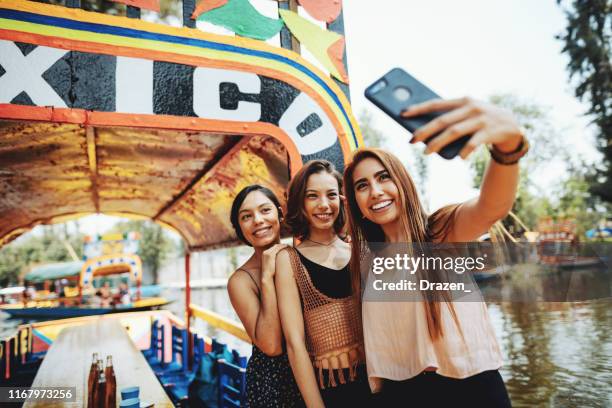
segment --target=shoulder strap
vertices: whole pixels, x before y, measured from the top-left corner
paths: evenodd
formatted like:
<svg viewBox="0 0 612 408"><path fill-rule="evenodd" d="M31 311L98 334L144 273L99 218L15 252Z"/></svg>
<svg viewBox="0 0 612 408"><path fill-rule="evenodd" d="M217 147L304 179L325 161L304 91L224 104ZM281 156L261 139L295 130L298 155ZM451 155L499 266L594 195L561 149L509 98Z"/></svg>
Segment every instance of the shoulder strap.
<svg viewBox="0 0 612 408"><path fill-rule="evenodd" d="M255 279L250 272L243 268L238 268L238 271L242 271L246 273L251 279L255 285L257 289L258 293L258 296L261 297L261 290Z"/></svg>

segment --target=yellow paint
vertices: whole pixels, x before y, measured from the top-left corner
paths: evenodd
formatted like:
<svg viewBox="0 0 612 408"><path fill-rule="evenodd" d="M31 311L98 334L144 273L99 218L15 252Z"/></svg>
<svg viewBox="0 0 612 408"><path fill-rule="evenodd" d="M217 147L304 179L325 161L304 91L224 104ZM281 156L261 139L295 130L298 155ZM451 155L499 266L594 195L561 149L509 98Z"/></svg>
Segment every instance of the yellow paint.
<svg viewBox="0 0 612 408"><path fill-rule="evenodd" d="M238 55L234 53L213 50L179 44L173 44L152 40L135 39L105 34L90 33L50 26L19 22L14 20L0 19L0 27L12 30L82 41L86 41L105 44L113 46L127 46L146 50L167 52L177 54L208 58L216 60L252 65L254 68L263 67L286 73L302 82L302 90L311 89L322 98L334 113L335 117L343 124L344 130L337 129L339 133L346 135L350 131L342 113L336 104L326 92L308 76L302 72L277 61L251 56ZM350 109L350 104L343 93L334 82L329 80L326 74L293 52L287 57L300 63L321 78L334 93L343 106L356 133L360 144L362 140L357 123ZM352 150L356 148L351 137L346 137ZM278 54L277 50L273 48L264 50ZM5 0L0 0L0 4ZM212 38L202 38L208 40Z"/></svg>
<svg viewBox="0 0 612 408"><path fill-rule="evenodd" d="M335 43L343 38L340 34L320 28L319 26L301 17L297 13L287 10L278 10L281 17L291 32L317 59L333 76L342 81L346 82L346 79L336 67L332 61L328 53L328 49Z"/></svg>
<svg viewBox="0 0 612 408"><path fill-rule="evenodd" d="M218 328L240 339L249 343L252 343L251 339L244 329L244 328L241 324L216 313L202 308L194 304L190 304L190 309L193 316L203 320L214 327Z"/></svg>

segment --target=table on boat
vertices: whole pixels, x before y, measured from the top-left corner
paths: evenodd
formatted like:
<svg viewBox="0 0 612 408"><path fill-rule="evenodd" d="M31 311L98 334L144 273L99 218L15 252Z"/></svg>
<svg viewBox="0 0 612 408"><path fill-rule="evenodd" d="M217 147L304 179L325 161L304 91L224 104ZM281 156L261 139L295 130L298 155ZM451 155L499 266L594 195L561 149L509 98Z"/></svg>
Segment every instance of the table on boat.
<svg viewBox="0 0 612 408"><path fill-rule="evenodd" d="M116 318L103 317L93 323L70 327L62 330L47 352L31 387L76 387L76 402L51 403L47 401L33 402L27 401L23 407L85 407L87 400L87 381L93 353L97 352L100 358L106 363L106 356L111 354L117 383L117 407L120 401L120 389L129 386L140 386L140 402L153 403L155 407L170 407L174 406L142 354L131 340L126 330Z"/></svg>

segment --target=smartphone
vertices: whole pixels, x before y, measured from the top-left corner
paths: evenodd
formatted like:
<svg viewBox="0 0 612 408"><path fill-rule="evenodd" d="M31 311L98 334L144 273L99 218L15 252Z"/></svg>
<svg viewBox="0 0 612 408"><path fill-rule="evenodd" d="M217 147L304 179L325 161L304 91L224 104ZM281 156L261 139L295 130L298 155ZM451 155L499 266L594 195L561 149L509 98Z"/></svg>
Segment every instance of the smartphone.
<svg viewBox="0 0 612 408"><path fill-rule="evenodd" d="M403 118L401 114L406 108L412 105L434 99L440 98L437 94L406 72L400 68L394 68L382 77L377 80L365 90L365 97L390 116L397 122L412 133L418 128L446 112L440 112L407 118ZM451 159L458 155L461 150L472 135L466 135L443 147L438 153L441 156L446 159ZM438 135L434 135L425 141L426 145Z"/></svg>

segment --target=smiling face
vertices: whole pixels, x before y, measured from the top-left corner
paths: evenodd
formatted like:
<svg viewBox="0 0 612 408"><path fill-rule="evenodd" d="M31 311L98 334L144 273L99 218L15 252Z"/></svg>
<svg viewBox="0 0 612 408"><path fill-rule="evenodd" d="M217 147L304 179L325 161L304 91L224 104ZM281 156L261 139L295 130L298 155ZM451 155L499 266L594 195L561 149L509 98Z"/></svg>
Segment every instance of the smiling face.
<svg viewBox="0 0 612 408"><path fill-rule="evenodd" d="M335 222L338 216L341 204L340 199L338 182L335 177L326 172L321 172L310 175L306 184L306 188L304 196L303 212L311 230L314 229L324 230L333 228Z"/></svg>
<svg viewBox="0 0 612 408"><path fill-rule="evenodd" d="M278 241L280 236L280 226L279 213L273 202L264 194L259 191L252 191L247 195L239 209L238 216L238 220L240 228L246 240L255 248L265 248L270 246Z"/></svg>
<svg viewBox="0 0 612 408"><path fill-rule="evenodd" d="M381 226L389 224L396 223L399 219L399 209L400 205L398 188L396 184L392 179L388 171L377 158L368 157L359 162L355 167L353 174L352 187L354 190L355 200L363 216L373 222Z"/></svg>

